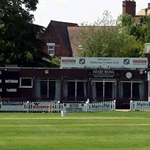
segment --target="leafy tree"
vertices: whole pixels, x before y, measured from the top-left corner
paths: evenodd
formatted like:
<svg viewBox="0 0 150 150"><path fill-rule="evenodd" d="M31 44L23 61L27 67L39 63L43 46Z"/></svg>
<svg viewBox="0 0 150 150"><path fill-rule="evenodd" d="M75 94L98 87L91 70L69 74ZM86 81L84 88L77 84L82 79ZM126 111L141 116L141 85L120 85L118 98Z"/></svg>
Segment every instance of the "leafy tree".
<svg viewBox="0 0 150 150"><path fill-rule="evenodd" d="M141 42L137 41L135 36L128 33L130 31L125 30L118 25L119 19L117 21L113 20L112 16L111 15L108 11L105 11L102 19L97 19L99 20L93 23L95 24L89 25L85 24L87 25L82 24L84 27L84 29L80 31L80 33L78 37L77 35L77 39L83 47L82 50L78 50L80 56L91 57L139 57L143 56L143 45ZM130 22L132 25L133 20L131 18Z"/></svg>
<svg viewBox="0 0 150 150"><path fill-rule="evenodd" d="M38 39L38 35L39 33L44 31L45 29L44 27L37 25L33 24L33 22L34 16L29 12L31 11L35 11L38 0L2 0L0 6L0 64L1 66L5 64L17 64L20 66L50 66L50 64L41 58L45 58L50 59L50 56L42 51L45 44L44 42Z"/></svg>
<svg viewBox="0 0 150 150"><path fill-rule="evenodd" d="M58 68L60 67L60 58L59 57L57 58L52 58L51 61L51 67Z"/></svg>
<svg viewBox="0 0 150 150"><path fill-rule="evenodd" d="M150 43L150 15L140 17L136 19L134 19L131 15L127 14L123 15L121 17L121 22L119 26L123 29L130 35L131 35L135 36L137 41L139 41L144 44L145 43Z"/></svg>

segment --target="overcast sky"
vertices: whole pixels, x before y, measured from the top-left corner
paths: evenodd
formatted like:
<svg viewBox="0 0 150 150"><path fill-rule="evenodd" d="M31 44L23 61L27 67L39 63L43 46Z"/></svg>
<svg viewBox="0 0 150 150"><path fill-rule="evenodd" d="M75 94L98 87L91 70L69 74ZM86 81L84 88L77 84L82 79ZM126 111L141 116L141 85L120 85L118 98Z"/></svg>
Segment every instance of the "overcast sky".
<svg viewBox="0 0 150 150"><path fill-rule="evenodd" d="M35 18L35 19L34 23L47 27L50 21L52 20L68 22L77 23L79 25L84 22L92 23L102 16L103 12L106 10L108 10L110 12L114 19L116 19L121 13L122 15L122 0L39 0L39 4L37 6L37 10L33 13ZM148 5L148 1L150 4L150 0L135 0L136 2L136 13L137 13L142 9L147 7Z"/></svg>

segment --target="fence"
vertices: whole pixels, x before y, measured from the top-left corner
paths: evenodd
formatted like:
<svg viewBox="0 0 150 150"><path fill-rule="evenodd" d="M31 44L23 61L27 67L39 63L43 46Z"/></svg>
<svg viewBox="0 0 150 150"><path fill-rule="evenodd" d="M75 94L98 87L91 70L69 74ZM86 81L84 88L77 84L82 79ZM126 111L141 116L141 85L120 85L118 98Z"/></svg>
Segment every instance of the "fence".
<svg viewBox="0 0 150 150"><path fill-rule="evenodd" d="M130 104L130 110L142 110L143 111L150 110L150 102L148 101L132 101L131 99Z"/></svg>
<svg viewBox="0 0 150 150"><path fill-rule="evenodd" d="M10 112L13 111L18 112L16 111L25 112L60 112L62 110L69 112L87 112L104 111L108 111L115 110L116 108L116 102L115 100L113 101L106 102L92 103L58 103L57 101L47 102L32 102L26 101L28 102L16 101L0 101L0 111L6 111Z"/></svg>

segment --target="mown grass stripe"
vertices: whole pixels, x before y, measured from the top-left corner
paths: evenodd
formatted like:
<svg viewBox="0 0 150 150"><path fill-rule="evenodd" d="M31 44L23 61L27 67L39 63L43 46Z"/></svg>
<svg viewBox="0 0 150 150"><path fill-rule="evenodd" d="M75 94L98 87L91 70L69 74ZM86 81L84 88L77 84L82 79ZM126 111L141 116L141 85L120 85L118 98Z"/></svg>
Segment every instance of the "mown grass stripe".
<svg viewBox="0 0 150 150"><path fill-rule="evenodd" d="M50 118L45 118L47 117L43 118L0 118L0 120L46 120L51 119L49 120L53 120L57 119L55 120L60 119L82 119L80 120L84 119L86 120L90 119L94 119L92 120L96 119L100 119L101 120L105 119L116 120L114 119L122 120L126 119L127 120L131 120L136 119L136 120L140 119L138 120L150 119L150 118L143 118L129 117L64 117L52 118L54 117Z"/></svg>
<svg viewBox="0 0 150 150"><path fill-rule="evenodd" d="M70 124L72 125L68 124L69 125L65 124L67 125L41 125L35 124L37 125L0 125L0 127L39 127L37 126L42 127L43 126L43 127L58 126L150 126L150 124Z"/></svg>

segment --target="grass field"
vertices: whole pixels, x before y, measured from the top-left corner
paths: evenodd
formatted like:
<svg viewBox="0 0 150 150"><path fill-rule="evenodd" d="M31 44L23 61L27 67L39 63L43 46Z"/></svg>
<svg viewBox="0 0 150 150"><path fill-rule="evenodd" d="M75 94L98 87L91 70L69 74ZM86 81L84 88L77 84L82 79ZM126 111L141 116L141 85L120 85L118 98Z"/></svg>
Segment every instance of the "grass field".
<svg viewBox="0 0 150 150"><path fill-rule="evenodd" d="M137 112L139 111L131 112L112 112L85 113L68 113L66 117L61 117L60 113L0 113L0 150L150 150L150 112Z"/></svg>

